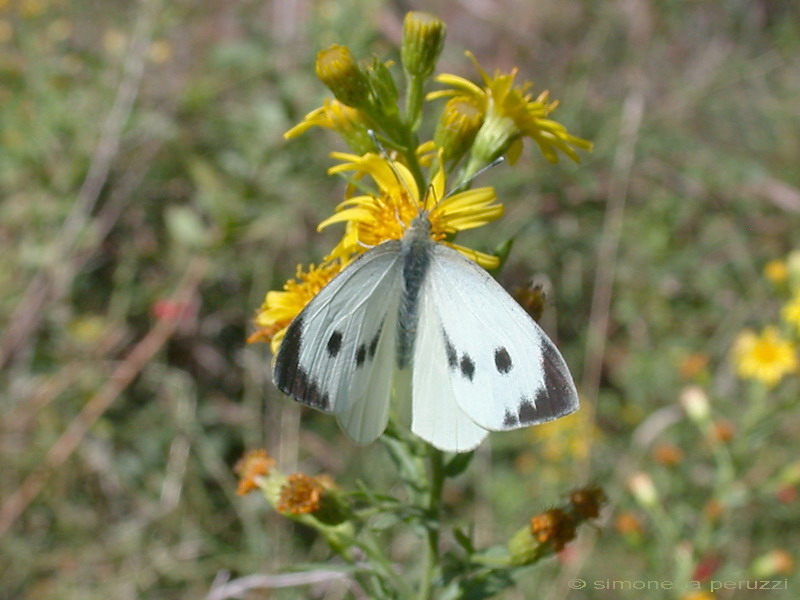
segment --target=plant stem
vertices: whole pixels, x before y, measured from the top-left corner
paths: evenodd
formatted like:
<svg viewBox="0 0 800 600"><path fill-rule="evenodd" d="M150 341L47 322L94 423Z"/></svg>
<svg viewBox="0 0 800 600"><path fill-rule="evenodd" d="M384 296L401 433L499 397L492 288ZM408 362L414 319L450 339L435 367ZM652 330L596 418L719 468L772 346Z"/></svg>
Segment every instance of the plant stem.
<svg viewBox="0 0 800 600"><path fill-rule="evenodd" d="M410 131L416 131L419 125L422 111L423 97L423 86L425 79L424 77L407 74L406 81L407 81L405 111L405 121Z"/></svg>
<svg viewBox="0 0 800 600"><path fill-rule="evenodd" d="M433 578L439 562L438 550L439 536L439 527L441 507L441 497L444 479L443 455L440 450L430 447L429 451L430 463L430 478L431 482L428 503L428 507L430 522L436 524L428 527L425 568L419 590L418 600L429 600L432 596Z"/></svg>

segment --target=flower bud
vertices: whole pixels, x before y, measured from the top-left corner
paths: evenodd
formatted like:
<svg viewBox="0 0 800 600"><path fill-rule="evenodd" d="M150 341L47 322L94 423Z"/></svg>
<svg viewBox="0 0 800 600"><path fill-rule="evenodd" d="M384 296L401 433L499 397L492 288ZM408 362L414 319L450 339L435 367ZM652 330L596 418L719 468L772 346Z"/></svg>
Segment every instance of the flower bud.
<svg viewBox="0 0 800 600"><path fill-rule="evenodd" d="M698 386L689 386L684 389L680 396L680 402L689 418L696 423L703 424L708 421L710 412L708 399L704 390Z"/></svg>
<svg viewBox="0 0 800 600"><path fill-rule="evenodd" d="M629 489L637 501L643 506L647 508L652 508L658 504L658 494L651 477L646 472L639 472L632 475L628 482Z"/></svg>
<svg viewBox="0 0 800 600"><path fill-rule="evenodd" d="M404 32L401 50L401 60L405 71L411 75L421 77L428 77L432 74L446 37L446 24L435 16L428 13L417 11L413 11L406 14L404 22Z"/></svg>
<svg viewBox="0 0 800 600"><path fill-rule="evenodd" d="M443 149L443 161L448 162L454 162L458 160L469 150L482 123L484 115L482 110L478 104L470 98L465 96L456 96L448 101L443 110L435 133L434 140L437 146Z"/></svg>
<svg viewBox="0 0 800 600"><path fill-rule="evenodd" d="M368 76L356 62L348 47L339 45L334 45L329 48L318 52L316 60L316 72L318 77L333 93L338 100L349 106L357 108L366 106L370 99L370 88Z"/></svg>

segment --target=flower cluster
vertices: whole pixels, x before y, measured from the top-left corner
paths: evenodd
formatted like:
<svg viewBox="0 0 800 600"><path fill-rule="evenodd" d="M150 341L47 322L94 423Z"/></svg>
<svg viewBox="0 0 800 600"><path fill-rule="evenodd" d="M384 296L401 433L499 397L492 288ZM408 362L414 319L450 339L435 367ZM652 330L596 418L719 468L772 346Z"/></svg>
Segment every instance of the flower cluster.
<svg viewBox="0 0 800 600"><path fill-rule="evenodd" d="M517 565L529 564L535 561L548 549L560 553L567 543L575 539L578 525L598 517L602 506L607 500L605 493L600 487L586 487L571 492L566 506L549 509L531 518L529 526L519 530L509 541L508 548L511 561Z"/></svg>
<svg viewBox="0 0 800 600"><path fill-rule="evenodd" d="M758 381L770 388L775 387L786 375L797 374L799 364L798 357L798 344L800 340L800 251L797 250L789 254L786 260L772 260L765 266L764 273L766 277L785 298L780 314L780 321L776 324L768 325L759 333L749 330L742 331L735 341L732 351L732 357L737 373L741 378Z"/></svg>
<svg viewBox="0 0 800 600"><path fill-rule="evenodd" d="M456 234L488 224L504 214L493 188L468 189L475 174L503 154L513 162L519 155L523 137L533 138L548 161L557 162L560 153L578 162L577 149L590 150L592 144L569 133L564 126L548 117L558 104L543 91L535 99L529 91L530 83L515 85L518 70L489 76L468 52L482 80L479 85L457 75L439 74L434 80L450 87L424 95L423 86L432 76L447 33L443 22L429 13L409 12L405 20L400 60L407 90L402 108L391 62L372 61L369 65L359 64L348 47L337 44L318 53L315 73L334 95L283 135L289 140L317 126L336 132L353 152L331 154L341 163L329 169L329 174L344 175L349 182L344 199L331 216L320 223L318 231L335 224L344 224L344 235L320 264L297 268L296 276L285 284L282 290L268 292L255 320L258 329L248 340L269 342L276 353L288 325L314 295L349 262L370 247L401 237L416 216L424 211L431 222L431 238L454 248L487 269L499 267L500 258L454 243ZM425 102L447 97L431 140L419 141ZM447 180L455 178L455 184L448 187Z"/></svg>

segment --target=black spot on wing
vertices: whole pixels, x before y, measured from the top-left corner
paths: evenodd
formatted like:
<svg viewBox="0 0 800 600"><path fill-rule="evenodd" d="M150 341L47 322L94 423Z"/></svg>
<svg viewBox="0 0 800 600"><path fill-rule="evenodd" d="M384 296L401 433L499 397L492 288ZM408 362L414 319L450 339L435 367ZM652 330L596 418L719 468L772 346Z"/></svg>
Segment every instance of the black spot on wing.
<svg viewBox="0 0 800 600"><path fill-rule="evenodd" d="M500 347L495 349L494 358L497 371L502 374L507 374L511 369L513 365L509 354L505 347Z"/></svg>
<svg viewBox="0 0 800 600"><path fill-rule="evenodd" d="M535 404L529 399L523 396L518 407L518 419L521 424L530 424L535 422L541 420L541 415L539 415ZM541 396L541 392L537 398L537 399Z"/></svg>
<svg viewBox="0 0 800 600"><path fill-rule="evenodd" d="M457 353L449 338L445 332L443 332L444 339L447 358L450 369L455 369L458 365L458 358Z"/></svg>
<svg viewBox="0 0 800 600"><path fill-rule="evenodd" d="M519 421L518 417L514 414L506 409L504 417L503 425L508 428L512 428L518 425Z"/></svg>
<svg viewBox="0 0 800 600"><path fill-rule="evenodd" d="M368 349L368 356L370 360L374 358L381 333L382 332L383 322L373 338L370 342Z"/></svg>
<svg viewBox="0 0 800 600"><path fill-rule="evenodd" d="M330 357L333 358L337 356L341 348L343 335L340 331L334 331L330 337L328 341L327 347L327 351Z"/></svg>
<svg viewBox="0 0 800 600"><path fill-rule="evenodd" d="M367 352L366 345L363 343L358 346L355 357L356 363L356 367L361 367L364 363L366 358Z"/></svg>
<svg viewBox="0 0 800 600"><path fill-rule="evenodd" d="M475 369L475 364L471 358L465 353L462 357L459 365L462 375L471 381L472 381L474 375Z"/></svg>
<svg viewBox="0 0 800 600"><path fill-rule="evenodd" d="M446 333L448 332L442 331L442 335L444 338L444 349L447 354L447 364L451 369L455 369L458 365L458 353Z"/></svg>
<svg viewBox="0 0 800 600"><path fill-rule="evenodd" d="M299 366L299 361L302 345L302 335L303 319L299 315L293 321L287 330L281 345L276 361L273 379L276 386L285 393L295 396L294 390L300 377L303 373Z"/></svg>

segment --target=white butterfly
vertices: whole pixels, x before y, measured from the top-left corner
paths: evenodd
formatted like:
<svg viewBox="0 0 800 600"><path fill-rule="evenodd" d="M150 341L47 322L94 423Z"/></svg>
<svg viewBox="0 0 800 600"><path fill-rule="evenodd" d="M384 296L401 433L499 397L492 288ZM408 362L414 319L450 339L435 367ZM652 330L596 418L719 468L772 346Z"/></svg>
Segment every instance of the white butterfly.
<svg viewBox="0 0 800 600"><path fill-rule="evenodd" d="M553 420L578 410L578 394L563 357L538 325L485 270L458 252L431 239L429 220L424 212L414 219L401 240L389 240L367 251L336 276L309 302L288 328L275 361L273 379L278 388L308 406L336 415L342 428L356 443L367 444L379 437L388 423L390 397L411 398L411 431L443 451L465 452L476 447L490 431L509 430Z"/></svg>

